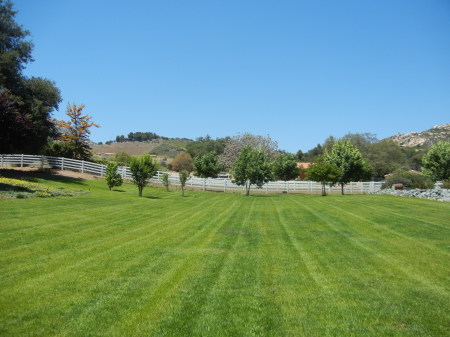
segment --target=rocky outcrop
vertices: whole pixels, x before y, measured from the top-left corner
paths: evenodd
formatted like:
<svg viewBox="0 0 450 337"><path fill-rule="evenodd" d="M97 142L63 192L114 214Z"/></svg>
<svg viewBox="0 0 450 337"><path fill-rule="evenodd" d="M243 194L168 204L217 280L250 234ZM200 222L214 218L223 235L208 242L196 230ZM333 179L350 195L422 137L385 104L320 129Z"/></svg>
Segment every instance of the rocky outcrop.
<svg viewBox="0 0 450 337"><path fill-rule="evenodd" d="M450 141L450 123L446 124L438 125L428 130L420 132L411 132L404 134L399 133L389 138L391 139L401 146L405 147L428 146L433 144L439 141Z"/></svg>

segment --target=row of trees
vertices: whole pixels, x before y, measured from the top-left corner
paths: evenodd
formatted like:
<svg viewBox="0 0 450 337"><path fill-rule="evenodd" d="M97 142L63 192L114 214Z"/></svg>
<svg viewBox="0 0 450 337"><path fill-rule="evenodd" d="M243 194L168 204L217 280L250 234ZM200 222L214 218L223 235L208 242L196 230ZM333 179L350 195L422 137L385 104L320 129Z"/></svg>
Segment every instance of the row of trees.
<svg viewBox="0 0 450 337"><path fill-rule="evenodd" d="M357 148L349 140L343 139L334 143L330 152L321 157L308 168L307 175L310 180L320 182L322 186L322 195L326 196L326 185L333 186L340 183L342 194L344 194L344 185L352 181L366 178L370 173L368 165ZM250 195L250 186L255 185L260 188L274 177L274 166L288 181L295 172L288 155L276 157L275 162L271 162L268 156L261 147L244 146L233 164L233 175L235 183L245 187L246 195ZM439 142L432 146L429 152L424 156L424 174L436 181L450 179L450 142ZM149 179L154 176L158 169L158 163L150 155L144 155L140 157L132 157L129 165L134 183L138 188L139 196L142 197L142 192ZM213 151L196 159L197 174L202 177L208 177L219 172L222 167ZM122 179L118 171L118 164L112 161L107 164L106 173L106 182L111 191L113 187L122 185ZM183 168L179 173L182 191L184 197L184 188L191 172ZM169 175L164 173L162 180L165 187L169 186Z"/></svg>
<svg viewBox="0 0 450 337"><path fill-rule="evenodd" d="M156 173L158 169L158 163L149 154L143 154L145 155L132 157L129 163L133 182L137 186L139 197L142 197L143 190L147 184L150 178L152 178ZM118 162L111 161L106 164L105 180L110 190L115 187L121 186L123 182L122 178L118 171ZM182 190L182 195L184 198L184 189L187 181L190 175L190 171L183 170L179 173L179 177ZM167 173L163 175L162 180L164 185L168 190L169 182L169 177Z"/></svg>
<svg viewBox="0 0 450 337"><path fill-rule="evenodd" d="M162 137L153 132L129 132L126 138L124 135L118 135L115 140L116 142L135 141L141 142L154 140L155 139L169 139L166 137Z"/></svg>
<svg viewBox="0 0 450 337"><path fill-rule="evenodd" d="M429 147L401 147L391 139L387 139L379 140L374 134L368 133L350 133L342 137L352 143L361 153L368 163L372 168L372 177L376 179L383 179L385 175L400 169L410 169L419 170L422 165L422 159ZM331 136L325 140L323 144L319 144L304 154L300 149L296 154L298 161L310 162L314 162L331 150L332 146L337 140L335 137Z"/></svg>

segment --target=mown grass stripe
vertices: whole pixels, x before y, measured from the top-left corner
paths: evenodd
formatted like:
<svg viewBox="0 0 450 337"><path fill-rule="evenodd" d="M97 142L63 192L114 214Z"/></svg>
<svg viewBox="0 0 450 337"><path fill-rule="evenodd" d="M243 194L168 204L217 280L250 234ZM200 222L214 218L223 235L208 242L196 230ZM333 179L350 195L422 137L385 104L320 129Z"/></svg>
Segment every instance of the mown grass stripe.
<svg viewBox="0 0 450 337"><path fill-rule="evenodd" d="M73 256L73 252L69 249L64 254L58 255L56 259L52 259L53 265L44 272L41 270L40 275L35 278L31 277L29 281L31 283L46 281L50 278L53 278L55 274L64 272L71 269L75 268L94 260L100 256L106 255L111 252L121 249L133 243L146 239L150 236L155 236L168 228L179 225L176 221L165 227L167 221L180 216L182 212L176 214L155 222L149 226L146 222L140 226L124 232L119 232L111 236L106 236L98 240L92 242L88 242L83 246L77 247L77 254ZM165 226L158 230L147 233L143 233L143 235L137 238L129 239L130 235L138 232L154 230L156 225ZM183 219L181 223L185 222L190 218L205 211L199 206L199 210L191 214ZM109 246L99 248L101 243L108 241ZM28 271L34 271L39 270L38 266L32 266ZM145 217L141 215L131 219L135 221ZM130 224L130 219L126 219L124 225ZM76 261L72 263L66 259L69 257ZM78 255L88 255L88 256L80 259ZM120 240L121 244L115 244L116 240ZM94 251L101 249L100 253ZM3 292L0 288L0 294Z"/></svg>

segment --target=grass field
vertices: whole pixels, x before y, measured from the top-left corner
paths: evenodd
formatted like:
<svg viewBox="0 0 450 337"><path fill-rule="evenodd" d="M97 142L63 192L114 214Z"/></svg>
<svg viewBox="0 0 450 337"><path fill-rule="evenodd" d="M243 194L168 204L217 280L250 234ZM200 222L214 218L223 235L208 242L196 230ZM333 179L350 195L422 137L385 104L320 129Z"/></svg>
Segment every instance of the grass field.
<svg viewBox="0 0 450 337"><path fill-rule="evenodd" d="M178 191L166 192L162 189L145 188L143 198L137 198L137 189L132 185L123 185L119 191L109 192L103 182L68 179L64 181L44 181L52 185L91 191L83 196L40 199L0 199L0 336L448 336L450 329L450 203L386 196L341 196L263 195L246 197L236 194L191 192L183 199Z"/></svg>

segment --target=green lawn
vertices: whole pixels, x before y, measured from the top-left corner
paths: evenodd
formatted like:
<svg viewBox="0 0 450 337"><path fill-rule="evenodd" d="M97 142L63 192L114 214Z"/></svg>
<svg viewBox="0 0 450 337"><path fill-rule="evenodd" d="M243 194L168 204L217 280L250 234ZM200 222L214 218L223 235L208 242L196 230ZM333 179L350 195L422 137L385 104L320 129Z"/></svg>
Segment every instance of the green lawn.
<svg viewBox="0 0 450 337"><path fill-rule="evenodd" d="M246 197L236 194L189 192L183 199L178 191L166 192L162 189L145 188L143 198L137 198L137 188L128 184L113 192L108 191L103 181L72 181L46 182L54 186L88 190L89 194L73 197L18 199L0 199L0 336L448 336L450 329L450 203L386 196L344 196L262 195Z"/></svg>

